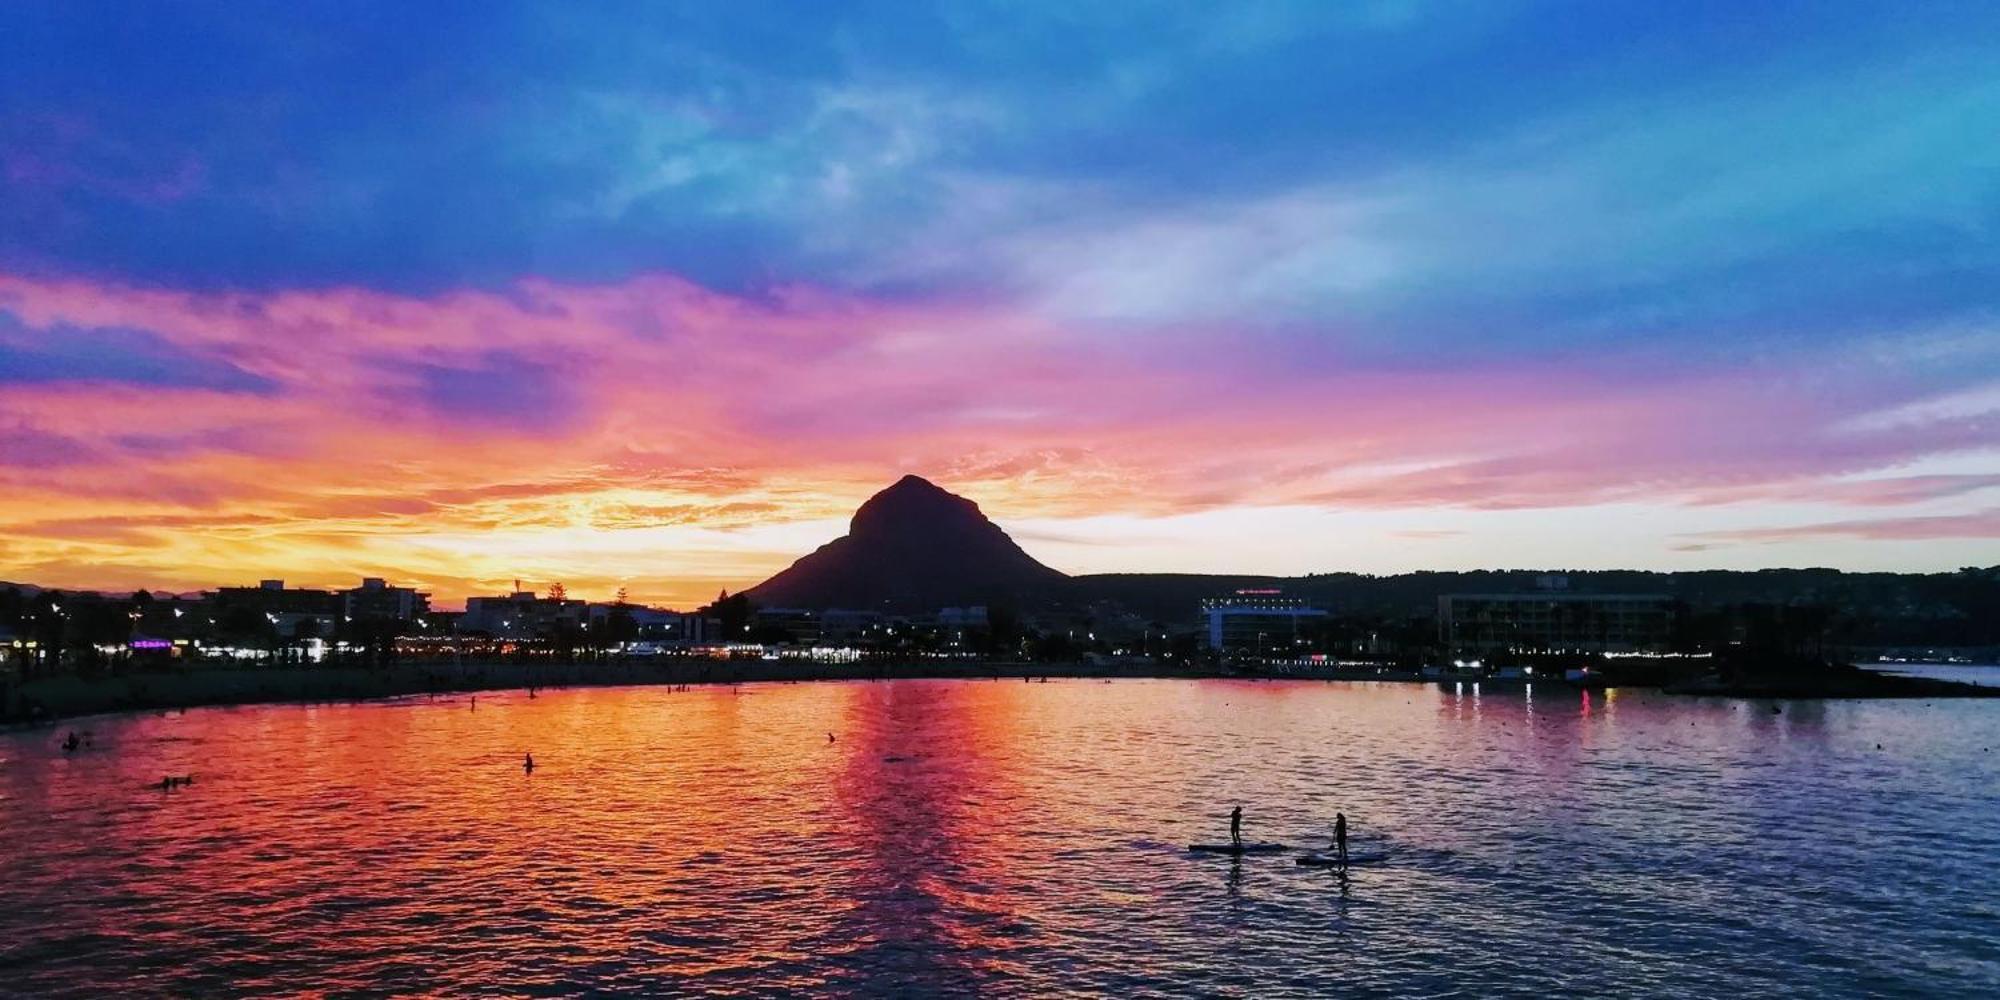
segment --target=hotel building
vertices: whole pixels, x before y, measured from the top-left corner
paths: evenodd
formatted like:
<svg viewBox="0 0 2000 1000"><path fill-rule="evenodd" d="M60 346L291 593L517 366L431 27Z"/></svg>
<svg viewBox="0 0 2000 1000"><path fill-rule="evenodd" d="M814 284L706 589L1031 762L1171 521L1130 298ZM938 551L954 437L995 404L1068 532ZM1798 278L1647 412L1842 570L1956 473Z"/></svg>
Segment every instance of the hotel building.
<svg viewBox="0 0 2000 1000"><path fill-rule="evenodd" d="M1660 652L1669 648L1676 614L1676 600L1666 595L1581 594L1540 592L1520 594L1464 594L1439 597L1439 638L1449 650L1470 652Z"/></svg>

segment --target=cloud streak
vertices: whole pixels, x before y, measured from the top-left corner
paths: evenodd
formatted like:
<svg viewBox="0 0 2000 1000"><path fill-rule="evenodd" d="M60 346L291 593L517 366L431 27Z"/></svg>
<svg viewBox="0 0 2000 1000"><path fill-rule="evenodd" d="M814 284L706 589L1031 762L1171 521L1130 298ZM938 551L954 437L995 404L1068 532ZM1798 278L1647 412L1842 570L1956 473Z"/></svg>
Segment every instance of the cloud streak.
<svg viewBox="0 0 2000 1000"><path fill-rule="evenodd" d="M1984 522L2000 425L1999 251L1988 232L2000 161L1983 137L2000 111L2000 13L1836 3L1784 6L1253 4L1161 10L847 4L789 10L426 5L375 20L194 2L167 11L7 8L0 22L0 573L62 584L185 586L264 575L410 578L454 596L522 576L687 601L751 582L813 544L871 490L907 471L930 475L1063 547L1106 518L1172 519L1192 536L1121 524L1118 544L1144 564L1255 572L1234 555L1287 548L1243 512L1313 509L1422 550L1371 570L1529 549L1558 562L1598 557L1566 528L1577 512L1634 511L1632 563L1651 565L1691 546L1745 547L1797 562L1840 552L1919 569L1957 563L1956 539L1915 526ZM1907 527L1833 532L1862 508ZM1330 570L1352 548L1314 536Z"/></svg>
<svg viewBox="0 0 2000 1000"><path fill-rule="evenodd" d="M2000 507L1961 514L1876 518L1699 533L1691 537L1708 540L1688 543L1687 550L1701 551L1719 544L1740 543L1763 543L1840 538L1879 541L1906 541L1946 539L1992 541L2000 538Z"/></svg>
<svg viewBox="0 0 2000 1000"><path fill-rule="evenodd" d="M651 276L615 285L574 286L536 280L498 291L415 297L359 290L199 293L0 276L0 305L24 331L135 327L190 359L229 364L271 386L247 405L235 390L156 383L22 385L0 399L0 412L30 459L7 467L0 525L23 575L90 572L100 559L162 568L148 583L187 586L197 572L227 578L236 566L344 566L358 542L381 548L378 567L429 538L498 534L542 539L546 550L611 533L743 531L837 519L893 469L928 471L1013 517L1182 514L1243 505L1308 504L1337 509L1532 509L1612 502L1728 505L1788 497L1887 506L1965 497L1995 484L1992 476L1956 475L1845 483L1839 477L1991 441L1983 415L1958 412L1855 429L1841 383L1776 387L1760 372L1638 382L1585 372L1498 368L1467 372L1229 370L1075 337L1033 312L992 303L872 300L801 288L758 299L724 295L672 277ZM792 553L764 549L725 579L736 586ZM494 579L514 576L470 541L455 556L491 564ZM49 520L52 502L76 513Z"/></svg>

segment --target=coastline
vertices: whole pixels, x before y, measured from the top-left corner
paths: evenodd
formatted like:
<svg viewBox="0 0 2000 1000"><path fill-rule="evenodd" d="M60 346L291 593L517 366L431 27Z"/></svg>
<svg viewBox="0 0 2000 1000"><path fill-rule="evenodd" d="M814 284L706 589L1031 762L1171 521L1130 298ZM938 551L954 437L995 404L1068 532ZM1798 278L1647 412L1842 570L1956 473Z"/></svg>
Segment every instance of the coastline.
<svg viewBox="0 0 2000 1000"><path fill-rule="evenodd" d="M922 679L1198 679L1351 681L1393 683L1450 683L1403 670L1331 669L1255 672L1132 661L1042 663L952 660L877 661L841 664L778 660L706 660L677 658L559 664L487 662L456 664L420 663L373 667L313 666L191 669L86 678L72 675L37 679L12 686L0 700L0 729L35 728L98 715L261 704L310 704L391 700L418 695L471 693L549 687L716 685L736 683ZM1822 676L1775 677L1724 682L1712 678L1657 687L1666 693L1680 696L1754 699L2000 698L2000 688L1855 670ZM1519 684L1495 683L1493 691L1519 688Z"/></svg>
<svg viewBox="0 0 2000 1000"><path fill-rule="evenodd" d="M85 678L72 675L37 679L13 686L0 701L0 728L31 728L99 715L261 704L308 704L386 700L420 695L469 693L555 687L712 685L738 683L904 679L1121 678L1248 678L1221 670L1180 668L1158 664L1027 663L931 660L828 664L793 661L675 659L656 661L587 662L567 664L472 662L461 664L401 664L381 667L315 666L192 669Z"/></svg>

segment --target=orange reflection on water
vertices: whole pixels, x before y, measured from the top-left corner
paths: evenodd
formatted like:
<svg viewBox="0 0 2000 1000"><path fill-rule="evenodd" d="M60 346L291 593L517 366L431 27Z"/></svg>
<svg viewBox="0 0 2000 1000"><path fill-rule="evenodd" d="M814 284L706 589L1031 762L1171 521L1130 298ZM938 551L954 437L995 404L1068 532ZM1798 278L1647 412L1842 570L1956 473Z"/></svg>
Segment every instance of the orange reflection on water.
<svg viewBox="0 0 2000 1000"><path fill-rule="evenodd" d="M1342 954L1389 979L1445 936L1494 962L1548 948L1577 894L1631 910L1622 927L1643 936L1650 895L1633 889L1697 844L1707 864L1796 835L1827 851L1849 818L1839 795L1823 813L1790 786L1768 784L1772 753L1791 754L1807 780L1852 743L1862 782L1882 761L1845 706L1776 716L1628 692L1611 719L1608 693L1307 682L1022 682L1016 680L554 690L350 706L275 706L96 721L94 750L65 756L43 734L6 736L0 769L0 957L14 990L106 994L142 980L170 993L473 992L501 983L511 992L929 992L969 986L1047 995L1086 985L1099 993L1327 991L1325 948L1345 947L1348 922L1367 929L1367 947ZM1246 835L1310 848L1324 843L1335 811L1347 814L1358 844L1411 859L1338 881L1280 858L1234 865L1186 855L1184 844L1226 837L1228 809L1243 805ZM1679 884L1657 927L1687 935L1689 905L1736 906ZM1768 913L1782 902L1759 896L1751 865L1732 884ZM196 784L162 793L159 776L191 773ZM1543 872L1564 872L1560 887L1533 882ZM1568 954L1579 969L1604 957Z"/></svg>

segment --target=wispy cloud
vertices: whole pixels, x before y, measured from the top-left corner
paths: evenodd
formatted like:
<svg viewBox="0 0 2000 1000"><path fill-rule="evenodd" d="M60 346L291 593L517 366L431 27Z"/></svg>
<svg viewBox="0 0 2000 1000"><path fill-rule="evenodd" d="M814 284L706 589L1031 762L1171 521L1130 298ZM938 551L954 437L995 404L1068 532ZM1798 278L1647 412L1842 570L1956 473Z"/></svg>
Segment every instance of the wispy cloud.
<svg viewBox="0 0 2000 1000"><path fill-rule="evenodd" d="M1996 481L1980 460L2000 437L1999 244L1989 234L2000 154L1985 138L2000 110L2000 11L1834 2L1799 6L1334 4L717 7L425 6L388 21L201 3L121 11L113 32L87 7L0 10L0 573L59 582L186 585L256 575L406 574L452 593L538 573L605 585L648 577L676 601L749 582L815 542L872 489L906 471L931 475L1066 547L1085 518L1171 519L1212 533L1179 541L1132 523L1117 532L1133 552L1184 544L1190 565L1236 570L1235 553L1286 549L1249 510L1353 513L1409 560L1500 550L1529 536L1556 561L1580 548L1565 513L1619 507L1646 511L1645 562L1689 546L1763 545L1771 553L1872 550L1914 567L1954 557L1939 525L1983 523ZM1906 526L1828 530L1861 508ZM1519 536L1431 522L1473 511ZM1763 518L1787 536L1721 536Z"/></svg>
<svg viewBox="0 0 2000 1000"><path fill-rule="evenodd" d="M253 408L231 389L129 381L20 385L0 399L0 412L30 459L5 469L0 531L30 568L47 572L88 552L163 567L149 582L178 587L256 566L347 566L362 539L388 553L443 536L504 579L507 554L480 553L475 532L543 538L549 552L607 532L670 547L657 530L749 532L838 518L895 471L931 473L1014 519L1179 514L1247 505L1308 504L1341 509L1554 509L1592 502L1716 504L1796 500L1888 506L1944 502L1994 486L1994 476L1962 474L1851 481L1849 475L1988 441L1982 420L1950 412L1863 431L1840 426L1852 394L1843 382L1774 383L1757 370L1652 381L1522 367L1463 373L1360 368L1290 372L1206 366L1201 358L1117 350L1005 305L869 299L801 288L753 300L657 275L609 286L527 281L507 289L416 297L358 290L198 293L0 276L0 302L29 334L85 327L133 329L187 358L225 360L264 385ZM743 567L779 564L787 551L744 555ZM1418 525L1401 538L1446 538ZM52 502L75 514L51 521Z"/></svg>
<svg viewBox="0 0 2000 1000"><path fill-rule="evenodd" d="M1823 539L1851 539L1901 541L1945 539L1990 540L2000 539L2000 507L1967 513L1862 519L1695 533L1687 537L1698 539L1681 547L1685 550L1700 551L1722 544L1763 543Z"/></svg>

